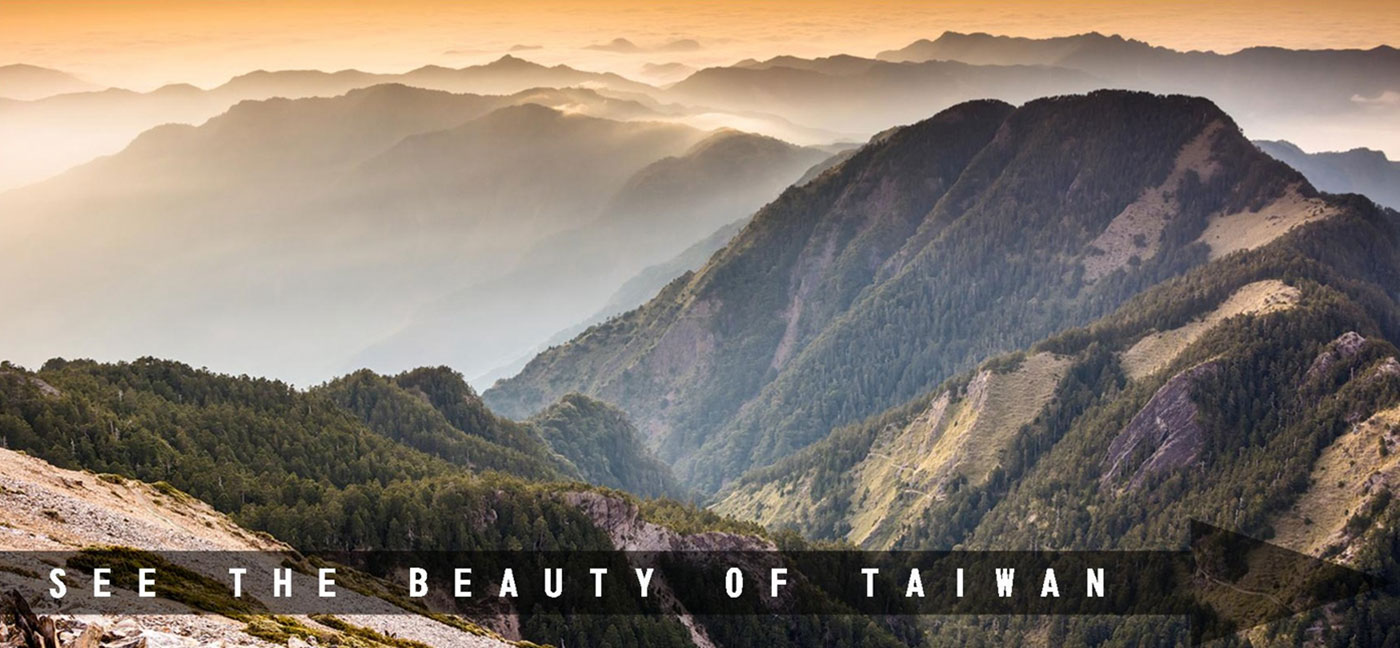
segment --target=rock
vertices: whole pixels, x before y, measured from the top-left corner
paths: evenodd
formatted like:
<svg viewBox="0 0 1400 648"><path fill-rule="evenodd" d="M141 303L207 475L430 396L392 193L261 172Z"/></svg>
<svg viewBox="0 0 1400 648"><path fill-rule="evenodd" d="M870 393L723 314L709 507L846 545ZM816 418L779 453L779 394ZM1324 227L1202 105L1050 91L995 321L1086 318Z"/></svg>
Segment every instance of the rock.
<svg viewBox="0 0 1400 648"><path fill-rule="evenodd" d="M1100 485L1105 487L1126 475L1131 475L1130 486L1137 488L1149 476L1184 466L1195 460L1204 446L1204 432L1196 421L1197 407L1191 399L1191 391L1197 379L1216 370L1215 362L1207 362L1183 371L1169 379L1111 442L1103 462L1104 471L1100 479ZM1151 449L1147 457L1135 465L1134 460L1139 457L1138 448L1145 444Z"/></svg>
<svg viewBox="0 0 1400 648"><path fill-rule="evenodd" d="M63 644L69 648L98 648L104 633L100 625L93 624L87 626L69 642Z"/></svg>
<svg viewBox="0 0 1400 648"><path fill-rule="evenodd" d="M310 648L310 644L303 640L297 637L289 637L287 644L287 648Z"/></svg>
<svg viewBox="0 0 1400 648"><path fill-rule="evenodd" d="M141 633L141 629L135 620L130 618L123 618L111 627L105 635L108 640L115 639L123 639L135 637Z"/></svg>
<svg viewBox="0 0 1400 648"><path fill-rule="evenodd" d="M142 630L138 628L135 634L105 644L105 648L194 648L200 644L195 640L174 634L149 630ZM132 625L136 624L132 620Z"/></svg>
<svg viewBox="0 0 1400 648"><path fill-rule="evenodd" d="M1393 376L1400 375L1400 362L1394 357L1388 357L1377 366L1374 373L1374 377Z"/></svg>
<svg viewBox="0 0 1400 648"><path fill-rule="evenodd" d="M1359 351L1366 341L1364 337L1353 331L1348 331L1329 344L1327 348L1316 357L1306 373L1306 380L1311 380L1326 372L1337 363L1354 357Z"/></svg>

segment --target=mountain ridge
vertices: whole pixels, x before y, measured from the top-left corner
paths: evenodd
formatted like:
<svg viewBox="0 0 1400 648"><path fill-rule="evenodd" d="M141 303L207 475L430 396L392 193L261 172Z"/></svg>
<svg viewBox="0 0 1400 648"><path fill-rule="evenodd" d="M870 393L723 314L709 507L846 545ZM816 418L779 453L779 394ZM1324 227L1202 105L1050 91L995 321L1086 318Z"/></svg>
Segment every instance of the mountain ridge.
<svg viewBox="0 0 1400 648"><path fill-rule="evenodd" d="M81 310L104 304L104 330L85 332L62 352L111 358L161 353L236 372L259 370L249 359L263 353L266 366L301 367L287 376L309 385L341 372L352 354L400 328L416 308L456 289L506 274L519 259L511 251L595 217L632 174L665 156L681 153L708 134L679 124L610 120L517 105L549 100L584 108L596 99L602 111L633 106L583 91L528 91L524 96L483 97L384 85L338 97L244 103L200 127L168 126L148 133L118 156L104 158L48 182L0 195L5 222L25 233L6 242L6 266L34 263L57 246L81 252L76 261L9 286L31 306L7 327L58 338L97 320L75 317L38 326L47 309L65 301ZM150 327L133 323L165 308L210 323L184 330L195 337L222 336L222 344L193 344L187 335L148 340ZM474 373L509 360L558 328L552 325L537 338L508 340L497 361L483 353L462 368ZM219 355L260 325L280 331L233 357ZM487 337L530 333L499 327L480 331L480 350L497 343ZM393 373L410 367L401 357L389 363L354 363ZM12 340L11 356L22 362L40 362ZM598 306L588 302L567 319L575 321ZM544 191L535 180L548 170L555 175ZM161 299L139 295L161 285ZM257 308L238 307L239 300L261 302ZM326 324L299 329L313 318ZM279 285L282 293L254 287Z"/></svg>
<svg viewBox="0 0 1400 648"><path fill-rule="evenodd" d="M23 63L0 65L0 98L18 101L30 101L67 93L96 90L97 86L64 71Z"/></svg>
<svg viewBox="0 0 1400 648"><path fill-rule="evenodd" d="M858 418L858 404L874 399L891 405L956 372L951 368L989 354L997 345L971 325L970 313L1041 322L1012 335L1047 334L1129 296L1142 287L1203 262L1210 244L1196 241L1207 222L1264 222L1253 210L1299 192L1297 210L1309 209L1311 190L1299 175L1256 151L1218 108L1201 99L1105 91L1038 101L1016 109L1001 103L979 140L950 161L941 189L911 207L892 209L870 197L897 196L904 201L929 192L939 175L903 169L885 172L923 184L900 190L892 187L859 201L833 201L823 229L797 234L823 220L796 215L813 209L812 197L849 184L884 151L926 149L928 141L913 134L941 123L960 123L998 103L966 104L867 146L833 172L789 192L758 215L724 252L684 285L674 284L641 310L586 332L570 344L545 352L515 378L503 381L483 395L493 407L515 417L529 411L531 400L567 386L617 403L630 413L684 479L712 490L750 460L760 465L811 442L833 424ZM1130 206L1169 176L1182 186L1168 188L1186 213L1157 221L1162 249L1130 266L1131 254L1108 280L1084 281L1078 273L1093 239ZM1041 205L1025 204L1024 229L1033 214L1048 230L1036 245L1004 239L1012 232L992 223L1012 216L999 203L1013 204L1017 195L1064 196ZM1171 176L1178 152L1200 136L1229 165ZM968 287L965 273L1004 283L1023 272L1045 276L1019 285L1027 292L1011 301L993 301ZM807 248L780 254L757 243L765 236ZM1048 156L1069 141L1076 142L1071 163L1050 164ZM1089 129L1084 115L1102 112L1115 131ZM960 318L931 324L922 313L967 310ZM724 296L723 286L747 284L745 297ZM992 257L1010 260L1018 270L993 270ZM1171 144L1128 145L1145 137L1170 138ZM946 300L947 307L912 306L914 299ZM668 393L687 393L685 403L668 407ZM873 228L863 237L849 225L863 222ZM755 285L747 273L778 275ZM609 358L592 366L588 348ZM855 237L855 247L830 236ZM1226 220L1213 212L1247 214ZM943 336L920 339L932 327ZM892 217L908 208L902 226Z"/></svg>
<svg viewBox="0 0 1400 648"><path fill-rule="evenodd" d="M1331 193L1361 193L1381 205L1394 209L1400 209L1400 162L1390 160L1383 152L1366 148L1357 148L1346 151L1333 151L1309 153L1292 143L1284 140L1274 141L1258 140L1254 143L1267 153L1299 170L1319 189Z"/></svg>
<svg viewBox="0 0 1400 648"><path fill-rule="evenodd" d="M646 93L652 87L611 73L587 72L561 65L547 67L508 55L491 63L460 68L424 67L400 74L380 74L351 70L324 72L316 70L253 71L206 90L189 84L170 84L149 92L114 89L56 95L36 100L0 103L0 137L24 144L25 154L0 156L0 190L17 187L41 180L102 155L113 154L142 132L165 123L199 124L220 114L240 101L282 98L334 97L359 88L388 83L398 83L430 90L487 95L506 95L541 87L567 88L592 84L621 91ZM73 139L73 133L83 133L83 139Z"/></svg>

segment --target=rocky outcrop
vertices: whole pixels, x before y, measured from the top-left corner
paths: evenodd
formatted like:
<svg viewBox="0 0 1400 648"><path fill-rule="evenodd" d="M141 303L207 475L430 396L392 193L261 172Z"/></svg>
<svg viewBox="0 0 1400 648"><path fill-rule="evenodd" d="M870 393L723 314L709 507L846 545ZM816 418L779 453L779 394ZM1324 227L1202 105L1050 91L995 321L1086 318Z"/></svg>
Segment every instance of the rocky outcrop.
<svg viewBox="0 0 1400 648"><path fill-rule="evenodd" d="M644 520L636 506L622 499L595 492L572 492L565 495L565 500L585 513L591 521L608 535L617 551L756 552L777 550L774 544L762 538L723 532L711 532L692 534L681 534L667 527Z"/></svg>
<svg viewBox="0 0 1400 648"><path fill-rule="evenodd" d="M1100 479L1100 487L1107 487L1127 476L1130 489L1140 486L1147 477L1186 466L1196 460L1204 446L1204 431L1196 420L1198 409L1190 397L1195 380L1216 370L1214 362L1207 362L1188 369L1170 378L1111 442L1103 464L1104 470ZM1137 459L1148 452L1146 459Z"/></svg>
<svg viewBox="0 0 1400 648"><path fill-rule="evenodd" d="M1367 340L1361 335L1353 331L1348 331L1337 338L1322 352L1314 359L1305 375L1305 380L1310 381L1324 374L1337 364L1355 357Z"/></svg>
<svg viewBox="0 0 1400 648"><path fill-rule="evenodd" d="M564 495L565 501L581 509L596 526L606 532L615 548L621 551L638 552L695 552L699 554L707 552L776 552L776 545L762 538L722 532L710 532L691 534L681 534L669 528L644 520L636 506L622 499L595 492L571 492ZM689 613L664 582L657 582L657 597L663 607L669 610L687 630L693 643L699 648L716 648L705 630ZM767 570L769 564L741 565L747 571Z"/></svg>

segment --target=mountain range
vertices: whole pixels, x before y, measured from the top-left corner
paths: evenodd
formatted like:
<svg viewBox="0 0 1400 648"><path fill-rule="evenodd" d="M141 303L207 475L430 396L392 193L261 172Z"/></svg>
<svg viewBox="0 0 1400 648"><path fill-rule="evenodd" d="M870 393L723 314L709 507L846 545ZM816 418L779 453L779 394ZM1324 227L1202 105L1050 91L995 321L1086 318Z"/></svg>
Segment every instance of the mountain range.
<svg viewBox="0 0 1400 648"><path fill-rule="evenodd" d="M582 90L528 92L524 95L483 97L386 85L331 98L245 102L201 126L172 125L150 130L120 153L0 198L5 227L16 234L5 239L6 292L26 309L7 321L7 354L20 360L38 336L67 339L74 353L121 356L142 348L240 371L255 371L257 365L302 366L297 377L309 384L323 379L354 351L393 331L419 305L452 291L510 271L522 248L595 217L632 174L669 155L680 154L708 136L702 131L665 123L617 121L555 111L534 102L551 100L571 105L590 100L604 112L616 103ZM75 262L50 267L40 276L18 270L40 266L58 249L69 249ZM158 321L184 320L184 335L161 329Z"/></svg>
<svg viewBox="0 0 1400 648"><path fill-rule="evenodd" d="M68 92L27 101L0 101L0 137L13 144L0 159L0 190L38 181L94 158L118 152L143 131L168 123L196 125L220 114L242 101L278 98L332 97L373 85L400 84L425 89L485 95L508 95L536 88L563 88L586 86L636 92L650 87L613 74L585 72L561 65L548 67L507 55L491 63L456 69L430 65L399 74L378 74L352 70L329 72L314 70L255 71L234 78L221 85L206 90L187 84L172 84L145 93L116 88Z"/></svg>
<svg viewBox="0 0 1400 648"><path fill-rule="evenodd" d="M617 96L664 103L652 105L699 128L730 126L811 145L840 138L859 140L892 126L910 123L960 101L988 97L1018 103L1041 96L1083 92L1100 88L1123 88L1207 96L1229 112L1254 137L1288 137L1314 149L1338 142L1396 150L1396 97L1400 95L1396 49L1384 46L1366 50L1296 50L1256 47L1229 54L1176 51L1117 36L1095 33L1040 39L951 32L870 58L842 55L812 59L784 56L692 71L675 65L651 66L648 76L674 82L660 88L612 74L536 64L508 54L490 63L456 69L432 65L397 74L304 70L254 71L207 90L177 83L148 92L93 88L59 71L24 65L3 67L12 98L0 100L0 136L17 144L0 157L0 190L38 181L95 157L116 152L140 132L163 123L199 124L243 100L332 96L377 84L395 83L459 93L510 94L537 87L586 87ZM640 50L623 39L604 48Z"/></svg>
<svg viewBox="0 0 1400 648"><path fill-rule="evenodd" d="M745 217L828 155L822 150L794 146L774 139L733 131L721 131L706 137L684 152L657 160L634 173L597 211L597 216L579 218L577 226L556 233L526 247L508 272L474 282L422 307L404 327L356 355L350 362L357 366L406 366L441 360L480 374L511 361L560 330L573 325L606 305L616 288L648 266L666 262L723 226Z"/></svg>
<svg viewBox="0 0 1400 648"><path fill-rule="evenodd" d="M57 70L26 64L12 64L0 66L0 99L5 99L25 101L40 99L54 95L98 90L97 86L82 80L73 75Z"/></svg>
<svg viewBox="0 0 1400 648"><path fill-rule="evenodd" d="M1315 187L1331 193L1361 193L1381 205L1400 210L1400 162L1389 160L1383 152L1361 148L1347 151L1308 153L1288 141L1255 141L1260 149L1303 173Z"/></svg>
<svg viewBox="0 0 1400 648"><path fill-rule="evenodd" d="M121 155L18 194L37 203L84 188L137 197L180 160L190 167L188 190L203 206L233 201L239 187L315 187L335 221L290 211L324 236L376 208L414 209L419 226L493 190L524 206L532 196L482 169L544 169L576 199L587 186L601 230L652 234L607 224L653 222L656 196L701 196L758 174L724 168L746 158L791 161L790 177L762 181L787 187L746 219L724 197L709 223L740 223L700 247L710 259L668 282L647 303L592 326L479 395L451 368L355 372L307 390L148 358L128 363L52 360L34 372L7 363L0 372L0 441L57 465L167 484L295 547L598 549L719 542L738 548L861 546L866 548L1133 549L1176 547L1186 519L1200 519L1373 572L1394 572L1400 407L1400 215L1362 196L1321 193L1303 174L1251 143L1230 116L1206 98L1119 91L1042 98L1017 106L991 99L961 103L835 156L744 134L564 114L549 108L389 86L349 94L414 93L482 114L457 126L346 145L317 173L292 173L321 134L289 139L284 172L274 156L220 184L218 168L238 169L239 148L201 162L221 122L152 132ZM1039 636L1075 646L1093 635L1132 645L1187 632L1182 622L1111 618L927 618L912 624L843 615L789 619L654 617L555 620L519 610L518 626L492 629L512 638L576 643L627 635L638 645L965 645L967 637L1001 645ZM1310 636L1384 642L1395 605L1384 597L1347 603L1325 627L1303 614L1242 636L1253 645L1292 645ZM102 234L64 258L84 260L140 223L135 214L98 209L14 226L77 224ZM232 130L240 111L295 109L338 98L249 103L225 116ZM269 235L232 208L220 239ZM641 500L609 489L706 500L712 511L667 499ZM105 263L104 297L123 281L146 288ZM632 169L585 169L600 150ZM168 234L179 219L143 210L160 227L145 232ZM430 264L428 240L399 263ZM682 253L661 275L695 262ZM584 234L558 226L565 240L588 241ZM375 284L356 274L354 295ZM303 254L310 237L288 239ZM370 229L382 244L396 232Z"/></svg>
<svg viewBox="0 0 1400 648"><path fill-rule="evenodd" d="M1235 251L1256 247L1298 224L1322 218L1329 210L1299 174L1258 151L1223 112L1204 100L1100 91L1086 96L1036 100L1018 108L991 100L964 104L882 138L806 185L792 188L757 214L742 233L699 272L675 282L644 307L586 332L569 344L542 353L521 374L486 391L487 403L509 416L524 416L566 391L580 391L623 406L685 481L711 491L749 469L765 465L819 439L835 426L860 420L915 396L998 351L1010 351L1112 311L1143 288ZM1056 142L1076 143L1062 156Z"/></svg>
<svg viewBox="0 0 1400 648"><path fill-rule="evenodd" d="M664 262L722 226L743 218L829 153L735 131L705 132L670 122L635 119L654 114L642 105L580 89L530 90L512 95L463 95L383 84L331 98L248 100L200 126L169 125L149 130L119 154L98 160L56 178L0 197L7 226L23 234L7 240L8 291L27 306L5 322L10 357L31 363L43 360L22 353L40 338L63 339L70 353L110 357L150 351L243 372L279 366L306 384L362 366L389 372L445 361L475 376L510 362L549 337L599 310L619 284L648 266ZM17 272L62 247L78 254L75 261L33 277ZM164 319L186 322L180 334L158 328Z"/></svg>
<svg viewBox="0 0 1400 648"><path fill-rule="evenodd" d="M1083 72L1096 77L1101 86L1206 96L1232 115L1254 137L1287 137L1310 148L1336 148L1339 140L1355 145L1397 151L1400 135L1395 128L1400 92L1400 50L1385 45L1366 50L1293 50L1275 47L1252 47L1228 54L1173 50L1118 36L1095 33L1039 39L947 32L934 40L919 40L904 48L878 53L880 60L908 62L954 60L977 65L1049 65Z"/></svg>
<svg viewBox="0 0 1400 648"><path fill-rule="evenodd" d="M558 391L576 390L619 403L686 484L715 493L709 506L721 514L814 538L878 549L1137 549L1172 546L1185 519L1210 520L1309 554L1372 570L1388 570L1397 510L1390 495L1400 477L1395 430L1400 404L1400 254L1400 215L1361 196L1320 193L1299 173L1249 143L1226 114L1202 99L1108 91L1033 101L1019 108L990 101L966 103L878 139L807 184L784 191L699 271L682 276L641 308L587 330L567 344L550 349L483 396L495 410L521 416ZM960 645L961 637L1014 643L1029 635L1146 637L1172 630L1129 622L931 619L922 624L932 645ZM1368 645L1387 635L1388 598L1350 605L1346 621L1320 632ZM1319 631L1306 614L1244 636L1254 645L1281 645Z"/></svg>

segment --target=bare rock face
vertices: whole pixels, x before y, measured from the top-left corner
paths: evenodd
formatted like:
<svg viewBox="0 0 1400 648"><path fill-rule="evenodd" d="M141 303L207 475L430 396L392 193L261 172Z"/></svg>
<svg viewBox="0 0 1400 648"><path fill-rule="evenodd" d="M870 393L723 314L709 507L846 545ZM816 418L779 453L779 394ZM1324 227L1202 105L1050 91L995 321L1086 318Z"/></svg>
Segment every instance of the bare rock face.
<svg viewBox="0 0 1400 648"><path fill-rule="evenodd" d="M1373 376L1377 378L1388 376L1395 376L1400 375L1400 362L1394 357L1388 357L1378 364L1374 370Z"/></svg>
<svg viewBox="0 0 1400 648"><path fill-rule="evenodd" d="M1207 362L1181 372L1167 381L1110 444L1099 485L1105 487L1130 474L1129 487L1136 488L1149 476L1183 467L1196 460L1204 446L1204 432L1195 419L1199 409L1191 399L1191 389L1197 379L1216 370L1215 362ZM1151 450L1145 459L1138 460L1144 447Z"/></svg>
<svg viewBox="0 0 1400 648"><path fill-rule="evenodd" d="M1348 331L1337 338L1322 352L1316 357L1306 373L1306 380L1310 381L1325 373L1338 363L1345 361L1355 356L1366 342L1366 338L1353 331Z"/></svg>
<svg viewBox="0 0 1400 648"><path fill-rule="evenodd" d="M776 547L770 542L758 537L718 532L712 532L683 535L671 529L642 519L636 506L621 499L594 492L573 492L565 495L565 501L583 511L599 528L606 532L618 551L645 551L744 552L775 551Z"/></svg>
<svg viewBox="0 0 1400 648"><path fill-rule="evenodd" d="M722 532L710 532L694 534L681 534L671 529L642 519L637 507L621 499L594 492L572 492L564 495L565 501L583 511L596 525L607 533L614 547L620 551L652 552L658 551L713 552L776 552L776 545L762 538ZM699 648L717 648L703 627L694 619L664 583L658 583L657 598L687 630L693 643ZM770 564L738 565L746 571L757 572L766 571Z"/></svg>

